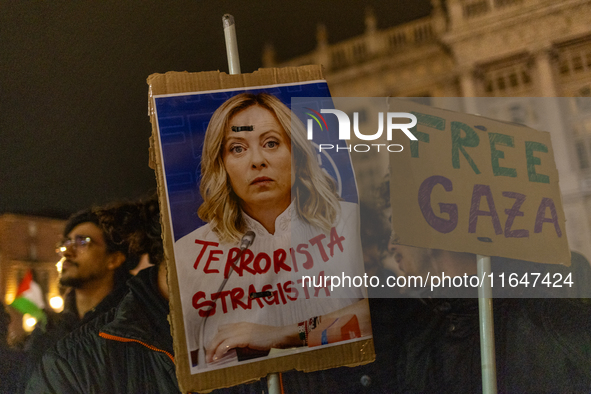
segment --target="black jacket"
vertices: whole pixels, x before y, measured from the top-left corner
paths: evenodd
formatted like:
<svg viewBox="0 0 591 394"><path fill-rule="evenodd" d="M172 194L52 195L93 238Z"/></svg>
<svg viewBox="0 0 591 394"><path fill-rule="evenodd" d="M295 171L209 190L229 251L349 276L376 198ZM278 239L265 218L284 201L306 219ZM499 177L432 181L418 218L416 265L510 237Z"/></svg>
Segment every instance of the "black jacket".
<svg viewBox="0 0 591 394"><path fill-rule="evenodd" d="M130 290L121 302L119 306L82 327L57 343L56 347L44 355L40 366L34 373L27 386L26 392L37 393L165 393L178 392L172 348L172 339L167 319L168 311L168 303L159 293L157 287L157 267L142 271L128 283Z"/></svg>
<svg viewBox="0 0 591 394"><path fill-rule="evenodd" d="M33 332L27 341L25 348L26 356L26 365L25 370L22 375L22 385L24 386L41 360L44 353L55 345L60 340L78 328L110 310L118 305L128 290L124 280L131 278L131 275L127 274L118 280L119 284L96 306L85 314L82 318L79 318L76 306L76 301L75 292L72 291L66 295L64 304L64 310L59 314L48 312L48 321L45 327L39 325Z"/></svg>
<svg viewBox="0 0 591 394"><path fill-rule="evenodd" d="M169 308L168 303L159 293L157 281L158 267L152 267L143 270L128 282L129 291L118 307L92 321L58 342L57 346L46 353L39 368L35 372L26 389L26 393L110 393L170 393L179 392L175 369L172 338L168 321ZM224 390L217 390L213 393L252 394L259 394L266 391L265 380L248 385L243 385Z"/></svg>
<svg viewBox="0 0 591 394"><path fill-rule="evenodd" d="M93 320L97 317L117 306L129 289L123 282L121 285L116 287L96 306L90 310L81 318L79 318L76 303L76 296L74 291L69 292L65 297L64 304L64 309L60 314L50 313L46 327L37 326L27 341L25 349L29 356L41 358L44 352L51 347L60 339L64 337L79 327ZM127 279L132 277L128 274Z"/></svg>
<svg viewBox="0 0 591 394"><path fill-rule="evenodd" d="M416 299L370 299L370 306L377 358L374 363L353 368L345 367L306 374L294 371L282 374L286 392L307 393L479 392L481 388L480 356L477 299L449 299L421 301ZM172 341L167 320L168 306L157 290L157 269L146 269L128 283L131 289L117 309L92 322L63 340L43 358L43 363L28 386L28 393L159 393L178 392L172 352ZM591 305L566 299L494 299L494 307L498 386L500 392L591 392ZM267 392L264 379L251 385L238 386L222 392L243 393Z"/></svg>

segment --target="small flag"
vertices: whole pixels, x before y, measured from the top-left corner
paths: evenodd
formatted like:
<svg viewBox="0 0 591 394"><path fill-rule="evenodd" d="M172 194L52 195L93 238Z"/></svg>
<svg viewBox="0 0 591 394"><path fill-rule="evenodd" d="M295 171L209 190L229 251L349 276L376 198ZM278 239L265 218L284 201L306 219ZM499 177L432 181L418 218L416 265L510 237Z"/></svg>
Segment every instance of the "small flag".
<svg viewBox="0 0 591 394"><path fill-rule="evenodd" d="M45 304L42 291L40 287L33 279L32 271L29 269L23 278L20 284L14 301L10 305L23 314L27 313L34 317L38 321L45 321L45 314L42 308L45 308Z"/></svg>

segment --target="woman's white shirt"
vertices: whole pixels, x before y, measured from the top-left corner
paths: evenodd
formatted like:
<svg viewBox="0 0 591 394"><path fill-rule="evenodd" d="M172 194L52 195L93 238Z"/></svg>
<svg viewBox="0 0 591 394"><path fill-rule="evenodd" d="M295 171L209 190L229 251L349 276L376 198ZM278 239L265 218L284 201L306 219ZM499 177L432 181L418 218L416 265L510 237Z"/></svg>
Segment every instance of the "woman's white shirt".
<svg viewBox="0 0 591 394"><path fill-rule="evenodd" d="M197 350L200 323L209 308L215 304L215 312L208 317L205 329L205 344L209 343L220 325L231 323L246 322L275 326L282 326L300 322L311 317L324 315L349 305L366 296L365 288L348 285L347 276L353 283L353 278L364 274L362 253L359 235L359 216L357 203L340 202L341 210L338 221L328 234L303 222L296 214L292 203L275 221L275 234L271 234L257 221L243 213L248 229L256 233L255 240L239 261L234 263L235 267L221 293L215 295L237 253L238 244L222 245L209 223L178 240L174 246L176 265L188 347L189 351ZM345 281L345 286L331 288L330 276L337 276ZM255 295L259 298L250 298L251 293L260 293L270 291L272 296ZM302 277L308 277L315 281L309 285L309 279L304 279L307 288L302 287Z"/></svg>

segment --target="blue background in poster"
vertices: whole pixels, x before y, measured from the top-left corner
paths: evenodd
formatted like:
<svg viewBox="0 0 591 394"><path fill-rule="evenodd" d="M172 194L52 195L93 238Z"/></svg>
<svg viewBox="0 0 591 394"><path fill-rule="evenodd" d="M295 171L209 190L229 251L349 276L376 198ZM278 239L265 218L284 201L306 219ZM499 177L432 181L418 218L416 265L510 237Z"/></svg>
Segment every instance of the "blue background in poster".
<svg viewBox="0 0 591 394"><path fill-rule="evenodd" d="M263 92L275 95L291 109L291 97L302 97L311 98L298 103L298 107L293 110L306 126L308 116L303 112L310 112L303 107L312 108L318 112L321 108L330 109L334 108L327 84L323 82L255 89L239 89L230 91L207 93L199 93L155 98L158 125L163 156L164 174L166 179L174 237L175 241L204 224L197 214L197 209L203 201L199 192L200 172L200 165L204 135L213 112L224 102L231 97L242 92L255 93ZM331 150L330 155L334 165L321 153L318 158L322 166L333 178L337 178L336 171L341 175L341 196L345 201L357 203L358 199L354 176L348 151L343 149L336 153ZM325 116L329 130L335 130L330 135L315 131L314 140L315 144L328 143L344 147L344 142L338 142L338 124L334 115Z"/></svg>

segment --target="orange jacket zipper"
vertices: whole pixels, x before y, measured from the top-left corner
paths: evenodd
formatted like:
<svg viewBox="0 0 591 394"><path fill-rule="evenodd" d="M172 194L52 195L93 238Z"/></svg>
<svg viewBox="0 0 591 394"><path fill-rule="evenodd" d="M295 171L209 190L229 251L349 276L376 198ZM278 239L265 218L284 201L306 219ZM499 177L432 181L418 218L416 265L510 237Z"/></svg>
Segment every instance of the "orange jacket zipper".
<svg viewBox="0 0 591 394"><path fill-rule="evenodd" d="M99 336L106 339L113 340L121 342L135 342L140 344L154 351L160 352L166 354L172 361L174 364L174 358L169 352L162 350L138 340L120 337L108 334L101 332L99 332Z"/></svg>

